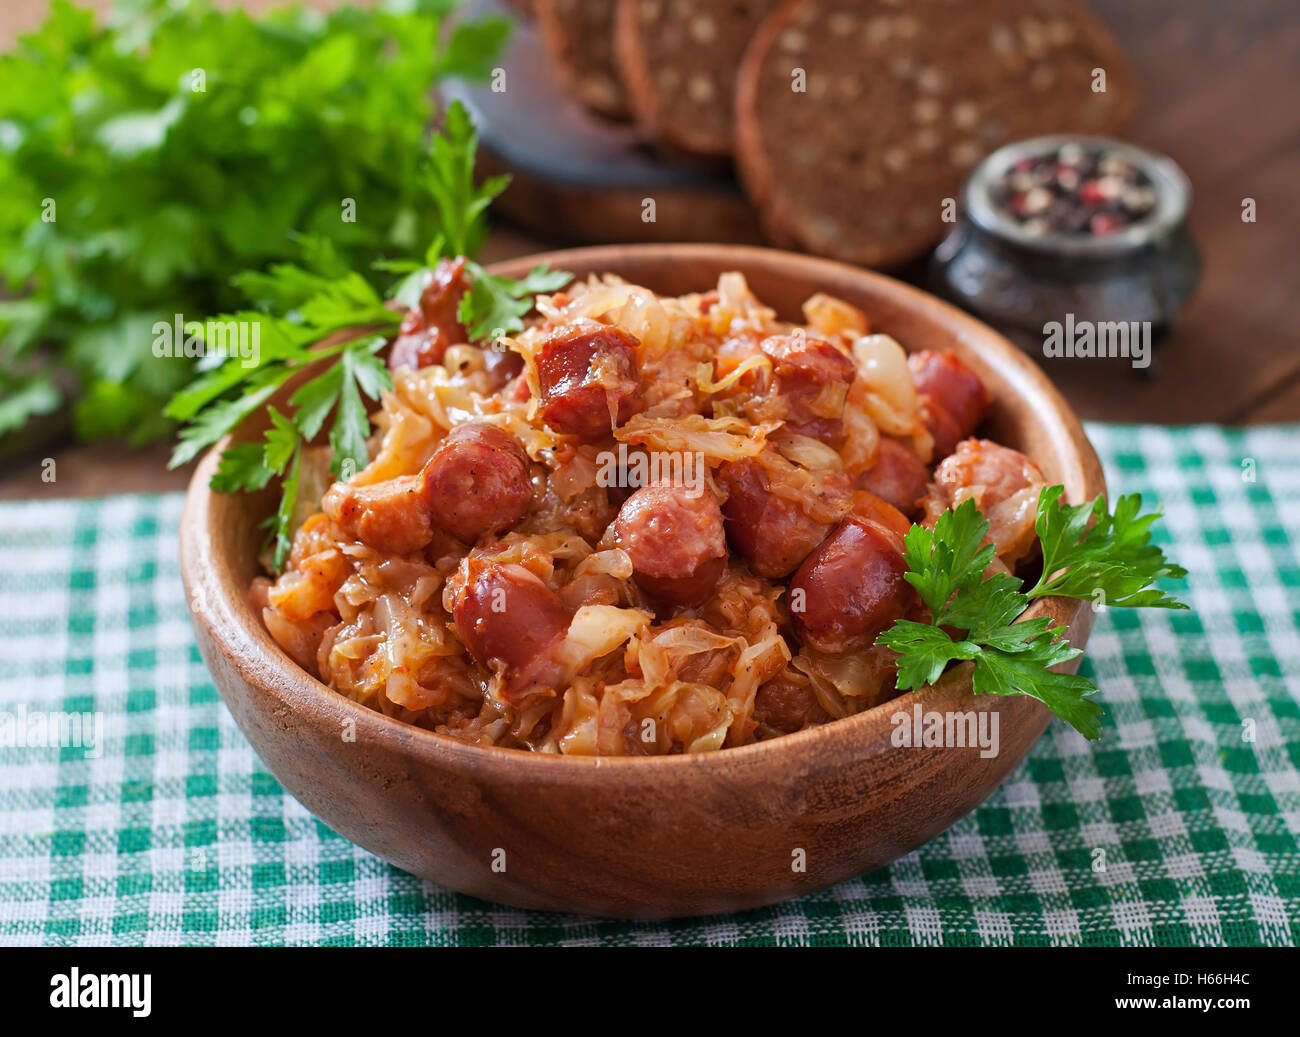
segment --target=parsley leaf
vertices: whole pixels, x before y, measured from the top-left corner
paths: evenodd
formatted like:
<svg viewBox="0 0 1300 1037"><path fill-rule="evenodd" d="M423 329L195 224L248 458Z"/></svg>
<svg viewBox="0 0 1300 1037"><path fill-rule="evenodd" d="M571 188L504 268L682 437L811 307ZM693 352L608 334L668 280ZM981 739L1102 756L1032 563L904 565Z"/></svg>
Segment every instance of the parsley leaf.
<svg viewBox="0 0 1300 1037"><path fill-rule="evenodd" d="M933 530L921 525L913 525L905 539L905 559L910 567L905 579L913 586L932 613L941 618L951 598L962 588L979 581L993 556L993 545L981 546L988 527L973 500L968 499L939 517Z"/></svg>
<svg viewBox="0 0 1300 1037"><path fill-rule="evenodd" d="M296 424L304 439L311 440L316 437L328 416L336 404L342 387L343 369L341 365L331 364L321 374L306 382L291 396L290 403L296 410Z"/></svg>
<svg viewBox="0 0 1300 1037"><path fill-rule="evenodd" d="M471 119L463 105L457 99L447 107L441 132L434 137L430 150L429 163L424 182L435 203L441 254L472 256L478 252L486 235L486 212L490 203L510 184L509 176L498 176L476 186L474 175L477 145L477 136Z"/></svg>
<svg viewBox="0 0 1300 1037"><path fill-rule="evenodd" d="M939 627L907 620L899 620L878 639L877 643L885 645L900 654L897 686L901 689L911 689L931 684L938 679L950 662L957 660L972 660L980 654L980 645L968 640L956 641L945 631Z"/></svg>
<svg viewBox="0 0 1300 1037"><path fill-rule="evenodd" d="M427 182L437 213L438 234L426 252L426 267L433 267L442 256L474 256L480 247L486 232L486 212L491 202L510 184L509 176L499 176L476 185L474 174L477 136L468 113L459 101L453 101L446 110L443 127L432 143ZM533 308L533 295L557 290L572 280L572 275L538 266L518 281L489 274L473 261L466 263L471 285L460 304L457 315L474 342L494 339L524 328L522 319ZM397 286L392 296L408 307L416 306L428 270L405 268L406 278Z"/></svg>
<svg viewBox="0 0 1300 1037"><path fill-rule="evenodd" d="M192 420L202 409L243 383L255 380L272 361L300 361L307 358L313 332L279 318L254 311L239 311L215 317L215 321L225 323L233 322L247 326L250 342L255 337L258 343L259 363L251 368L232 357L219 366L205 372L173 396L162 412L169 418L182 422Z"/></svg>
<svg viewBox="0 0 1300 1037"><path fill-rule="evenodd" d="M1104 710L1090 697L1099 690L1085 677L1053 671L1047 668L1082 654L1057 637L1065 630L1061 626L1038 636L1026 652L1013 653L989 649L980 650L973 674L973 688L976 694L1024 695L1038 699L1090 741L1099 738L1101 733L1100 720Z"/></svg>
<svg viewBox="0 0 1300 1037"><path fill-rule="evenodd" d="M173 468L186 463L231 431L246 417L267 401L294 372L294 368L281 364L262 369L251 381L244 395L216 402L201 412L193 422L181 431L178 442L168 465Z"/></svg>
<svg viewBox="0 0 1300 1037"><path fill-rule="evenodd" d="M211 481L211 487L221 492L255 491L265 487L273 476L281 474L299 445L300 437L295 426L272 406L267 409L273 425L265 433L263 442L250 442L234 444L223 452L220 458L217 472Z"/></svg>
<svg viewBox="0 0 1300 1037"><path fill-rule="evenodd" d="M219 492L228 493L259 490L266 486L274 474L266 464L264 444L257 442L236 443L224 451L219 460L218 470L210 482L210 487Z"/></svg>
<svg viewBox="0 0 1300 1037"><path fill-rule="evenodd" d="M489 274L475 262L467 265L473 277L470 288L461 301L458 311L458 318L468 331L472 341L494 340L510 333L523 330L523 319L534 306L533 297L536 293L557 291L572 280L572 275L563 271L553 271L541 266L534 267L525 278L517 281Z"/></svg>
<svg viewBox="0 0 1300 1037"><path fill-rule="evenodd" d="M381 389L391 388L391 380L384 365L364 349L347 349L342 355L340 386L337 404L337 415L330 434L330 444L334 448L330 469L333 475L349 478L369 462L366 440L369 436L370 426L368 411L362 399L362 393L378 401ZM377 345L381 348L384 343L380 338Z"/></svg>
<svg viewBox="0 0 1300 1037"><path fill-rule="evenodd" d="M1187 609L1187 605L1149 585L1162 578L1184 579L1187 570L1168 561L1159 547L1151 544L1151 526L1160 516L1158 511L1140 516L1141 494L1128 494L1117 500L1113 514L1107 511L1104 498L1073 507L1060 501L1064 487L1056 486L1045 489L1039 499L1036 526L1043 553L1043 574L1029 593L1030 598L1051 595L1090 599L1100 590L1107 606Z"/></svg>
<svg viewBox="0 0 1300 1037"><path fill-rule="evenodd" d="M284 317L315 298L318 327L355 312L356 278L387 286L372 264L381 257L413 254L441 232L425 181L434 83L443 76L487 77L509 32L510 19L494 16L448 19L454 0L391 0L371 6L333 5L328 14L291 2L260 18L204 0L129 0L114 18L97 19L88 5L51 4L45 23L0 56L0 291L0 436L13 432L68 397L79 436L145 442L168 434L240 381L230 367L162 410L204 368L188 356L157 358L150 353L152 324L236 311L246 294L255 308ZM469 253L481 239L483 212L456 199L463 233L456 245Z"/></svg>
<svg viewBox="0 0 1300 1037"><path fill-rule="evenodd" d="M263 453L265 467L276 474L281 474L298 446L300 437L295 425L280 414L274 407L267 408L273 423L264 435L265 443Z"/></svg>
<svg viewBox="0 0 1300 1037"><path fill-rule="evenodd" d="M970 498L939 516L932 529L915 525L905 537L906 578L930 611L930 623L899 619L876 640L899 654L896 686L903 691L933 684L953 661L973 661L972 686L976 694L1024 695L1038 699L1088 739L1100 737L1102 709L1091 697L1098 690L1087 678L1054 670L1082 654L1065 640L1066 627L1053 625L1048 617L1021 618L1033 598L1051 594L1093 600L1096 589L1108 595L1107 604L1185 608L1179 601L1148 586L1158 578L1186 575L1149 542L1156 514L1140 515L1140 495L1122 497L1111 514L1103 498L1075 507L1060 504L1063 487L1054 485L1040 493L1036 525L1044 557L1043 577L1026 593L1019 578L1002 572L985 575L994 556L994 546L985 543L989 526ZM949 629L963 632L955 638Z"/></svg>
<svg viewBox="0 0 1300 1037"><path fill-rule="evenodd" d="M51 378L46 373L22 378L0 373L0 390L4 391L0 399L0 435L23 426L30 417L52 413L57 409L61 401L60 393Z"/></svg>
<svg viewBox="0 0 1300 1037"><path fill-rule="evenodd" d="M270 532L270 540L273 551L273 565L276 570L281 569L292 544L292 520L297 501L301 464L301 443L294 448L289 469L282 482L282 494L280 503L275 514L267 519L263 524Z"/></svg>
<svg viewBox="0 0 1300 1037"><path fill-rule="evenodd" d="M969 637L982 643L995 644L1028 605L1028 598L1021 592L1022 582L1008 573L996 573L985 579L981 577L964 586L938 617L941 624L967 630Z"/></svg>

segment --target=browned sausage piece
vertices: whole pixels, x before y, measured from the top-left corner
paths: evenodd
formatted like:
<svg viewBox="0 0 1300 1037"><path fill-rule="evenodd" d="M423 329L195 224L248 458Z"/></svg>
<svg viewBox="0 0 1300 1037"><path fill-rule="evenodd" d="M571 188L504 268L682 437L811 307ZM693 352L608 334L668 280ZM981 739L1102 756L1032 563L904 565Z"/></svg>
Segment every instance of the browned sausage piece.
<svg viewBox="0 0 1300 1037"><path fill-rule="evenodd" d="M631 559L637 584L651 597L668 605L691 606L707 600L726 568L726 546L722 514L713 492L705 485L693 490L680 483L661 481L640 488L624 502L614 523L615 542Z"/></svg>
<svg viewBox="0 0 1300 1037"><path fill-rule="evenodd" d="M801 334L768 337L759 346L773 363L774 390L787 401L786 427L795 433L815 438L833 445L841 443L845 437L842 417L848 391L855 375L855 362L830 343Z"/></svg>
<svg viewBox="0 0 1300 1037"><path fill-rule="evenodd" d="M990 524L987 539L996 546L998 557L1010 567L1034 551L1037 545L1036 520L1038 498L1045 482L1043 474L1031 460L1020 452L987 440L968 439L936 467L930 491L923 502L926 525L932 526L940 514L971 498Z"/></svg>
<svg viewBox="0 0 1300 1037"><path fill-rule="evenodd" d="M866 490L856 490L853 495L853 513L860 518L885 528L901 538L906 537L912 526L912 522L900 511L882 498Z"/></svg>
<svg viewBox="0 0 1300 1037"><path fill-rule="evenodd" d="M465 542L473 542L483 536L502 532L517 524L533 502L528 459L521 445L512 435L497 426L480 422L469 422L455 427L425 466L422 476L432 523Z"/></svg>
<svg viewBox="0 0 1300 1037"><path fill-rule="evenodd" d="M489 393L498 393L523 372L524 366L523 357L518 353L508 349L486 348L484 352L484 367L487 375L488 389Z"/></svg>
<svg viewBox="0 0 1300 1037"><path fill-rule="evenodd" d="M802 674L788 669L759 687L754 708L754 720L780 734L788 734L828 721L830 717L819 703L810 681Z"/></svg>
<svg viewBox="0 0 1300 1037"><path fill-rule="evenodd" d="M802 564L790 583L790 609L803 641L819 651L834 653L869 646L876 636L901 616L913 600L915 592L902 576L907 570L899 538L882 527L854 516L844 520Z"/></svg>
<svg viewBox="0 0 1300 1037"><path fill-rule="evenodd" d="M935 440L935 460L949 455L958 442L971 435L983 419L990 404L990 398L980 378L952 353L923 350L908 357L914 386L921 397L922 417Z"/></svg>
<svg viewBox="0 0 1300 1037"><path fill-rule="evenodd" d="M918 503L925 495L929 479L928 468L909 448L894 440L881 437L875 463L859 476L857 485L861 489L867 490L891 504L905 515L914 516L918 511Z"/></svg>
<svg viewBox="0 0 1300 1037"><path fill-rule="evenodd" d="M748 561L750 568L756 575L769 579L780 579L793 571L824 538L832 526L809 517L796 502L778 496L770 491L761 467L755 460L748 458L724 464L717 472L717 482L729 493L723 509L727 537L734 550Z"/></svg>
<svg viewBox="0 0 1300 1037"><path fill-rule="evenodd" d="M471 557L465 558L457 575L451 615L457 635L471 656L489 673L504 667L506 691L518 691L534 684L552 685L562 678L554 650L566 634L572 615L559 598L542 580L523 566Z"/></svg>
<svg viewBox="0 0 1300 1037"><path fill-rule="evenodd" d="M542 343L535 357L541 393L541 414L552 429L588 440L600 439L644 408L638 362L638 340L623 330L591 321L582 321L577 325L558 330Z"/></svg>
<svg viewBox="0 0 1300 1037"><path fill-rule="evenodd" d="M920 415L925 426L933 438L933 459L937 461L951 454L962 437L961 428L947 410L927 396L921 396L920 401Z"/></svg>
<svg viewBox="0 0 1300 1037"><path fill-rule="evenodd" d="M408 311L399 329L399 334L390 351L388 363L391 371L403 367L419 368L441 363L449 346L468 341L468 333L458 319L458 308L468 286L465 276L465 258L459 257L453 260L445 258L439 260L421 294L418 306Z"/></svg>
<svg viewBox="0 0 1300 1037"><path fill-rule="evenodd" d="M399 477L374 484L357 486L347 482L335 482L322 498L321 506L326 515L352 537L380 551L396 554L407 554L421 549L429 543L434 533L421 475Z"/></svg>

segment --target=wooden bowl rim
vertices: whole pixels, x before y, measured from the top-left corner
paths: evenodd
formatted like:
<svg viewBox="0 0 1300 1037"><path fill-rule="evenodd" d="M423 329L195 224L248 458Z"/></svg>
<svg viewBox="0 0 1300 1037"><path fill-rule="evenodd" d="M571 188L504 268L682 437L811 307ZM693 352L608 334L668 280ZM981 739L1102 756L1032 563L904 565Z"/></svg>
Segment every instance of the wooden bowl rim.
<svg viewBox="0 0 1300 1037"><path fill-rule="evenodd" d="M978 698L969 688L969 677L952 678L969 664L960 664L928 689L910 691L853 715L769 740L704 753L651 756L581 756L475 744L401 721L348 698L303 670L279 648L241 594L236 602L217 592L221 586L209 549L214 542L209 521L214 493L208 485L220 455L234 437L230 433L209 450L197 467L186 494L180 529L180 563L189 603L198 587L210 607L191 611L244 682L317 723L325 710L332 710L331 724L345 718L355 722L358 742L363 731L377 742L389 741L412 754L439 756L473 771L509 774L512 779L524 778L519 768L544 767L536 776L552 782L585 782L594 772L676 768L692 768L718 776L741 767L779 766L782 758L816 755L835 760L838 752L878 753L891 750L889 717L923 702L925 711L979 710ZM664 260L726 262L743 272L749 266L782 264L819 282L834 274L873 284L881 293L931 307L945 331L973 336L1032 382L1077 450L1072 459L1089 494L1106 493L1101 466L1077 416L1038 367L992 328L929 293L882 274L836 261L763 247L684 243L593 246L546 252L491 264L488 271L516 276L536 265L617 272L615 264L630 253ZM1032 602L1024 617L1050 616L1055 624L1071 626L1088 602L1049 596ZM1040 713L1047 708L1032 700L1015 697L998 701L1035 706Z"/></svg>

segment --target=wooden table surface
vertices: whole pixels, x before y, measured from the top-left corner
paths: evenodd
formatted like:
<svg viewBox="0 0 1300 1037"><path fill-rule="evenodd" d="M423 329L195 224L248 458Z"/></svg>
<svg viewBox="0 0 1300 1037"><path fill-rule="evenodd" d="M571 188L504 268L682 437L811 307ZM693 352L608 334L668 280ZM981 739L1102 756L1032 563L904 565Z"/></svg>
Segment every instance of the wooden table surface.
<svg viewBox="0 0 1300 1037"><path fill-rule="evenodd" d="M1048 369L1083 418L1108 421L1171 423L1242 423L1300 421L1300 261L1297 257L1300 208L1300 4L1290 0L1148 0L1093 0L1092 4L1126 47L1142 88L1142 109L1126 137L1178 160L1190 178L1194 193L1191 224L1205 264L1201 286L1158 353L1150 377L1134 377L1109 365L1072 364L1063 372ZM29 458L0 472L0 499L183 489L189 471L166 472L167 447L131 453L108 443L56 449L57 482L41 482L41 457ZM45 0L20 0L0 5L0 46L8 47L15 33L40 22ZM502 227L495 229L484 258L503 259L547 248L549 244ZM1254 198L1258 220L1242 222L1242 202ZM274 0L246 0L245 7L271 7Z"/></svg>

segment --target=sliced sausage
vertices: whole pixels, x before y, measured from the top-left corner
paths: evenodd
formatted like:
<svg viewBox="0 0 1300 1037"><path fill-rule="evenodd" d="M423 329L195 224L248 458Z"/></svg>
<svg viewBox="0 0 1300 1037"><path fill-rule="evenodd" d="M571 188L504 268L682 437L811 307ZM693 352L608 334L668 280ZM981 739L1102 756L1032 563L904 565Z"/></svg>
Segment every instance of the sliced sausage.
<svg viewBox="0 0 1300 1037"><path fill-rule="evenodd" d="M602 438L643 408L642 389L638 364L638 340L621 329L582 320L577 325L560 329L542 343L535 358L541 394L541 412L546 423L559 432L590 440Z"/></svg>
<svg viewBox="0 0 1300 1037"><path fill-rule="evenodd" d="M554 652L567 632L572 615L557 596L540 578L519 564L497 562L469 556L462 561L453 586L451 613L458 638L478 664L490 673L504 669L506 691L518 691L535 684L553 685L563 677Z"/></svg>
<svg viewBox="0 0 1300 1037"><path fill-rule="evenodd" d="M518 523L530 507L532 495L528 458L518 440L498 426L480 422L471 422L455 426L422 471L424 489L433 524L463 541L472 542L483 536L503 532Z"/></svg>
<svg viewBox="0 0 1300 1037"><path fill-rule="evenodd" d="M526 403L531 395L531 389L526 375L520 374L511 381L502 389L500 394L503 401L514 403Z"/></svg>
<svg viewBox="0 0 1300 1037"><path fill-rule="evenodd" d="M914 385L921 398L922 417L935 442L935 458L949 455L959 441L971 435L983 419L990 405L990 397L980 378L953 353L924 350L910 356L908 360Z"/></svg>
<svg viewBox="0 0 1300 1037"><path fill-rule="evenodd" d="M408 554L423 548L432 540L434 532L422 477L416 475L400 477L368 485L354 485L349 482L335 482L322 498L321 506L326 515L352 537L380 551L395 554Z"/></svg>
<svg viewBox="0 0 1300 1037"><path fill-rule="evenodd" d="M948 456L963 437L962 429L948 411L928 397L920 397L919 412L924 425L931 435L934 443L933 456L935 460Z"/></svg>
<svg viewBox="0 0 1300 1037"><path fill-rule="evenodd" d="M441 363L449 346L468 341L468 333L459 320L458 308L468 286L465 276L465 258L459 257L455 259L439 259L422 291L418 305L407 312L389 354L388 364L392 371L402 367L420 368Z"/></svg>
<svg viewBox="0 0 1300 1037"><path fill-rule="evenodd" d="M854 361L830 343L801 334L770 336L759 345L762 351L773 363L773 390L785 400L787 411L785 425L791 431L835 445L844 441L843 413L848 391L855 375Z"/></svg>
<svg viewBox="0 0 1300 1037"><path fill-rule="evenodd" d="M651 597L667 605L687 606L702 603L713 591L726 568L726 547L723 519L716 497L706 485L694 490L680 483L661 481L640 488L623 503L614 524L615 542L631 558L636 582Z"/></svg>
<svg viewBox="0 0 1300 1037"><path fill-rule="evenodd" d="M322 498L322 511L348 534L379 551L405 555L428 546L438 529L467 542L511 528L525 515L533 499L527 457L515 437L495 426L472 421L453 430L418 475L398 477L369 485L336 482Z"/></svg>
<svg viewBox="0 0 1300 1037"><path fill-rule="evenodd" d="M722 507L727 537L733 549L746 560L754 574L769 579L779 579L793 571L823 539L833 525L813 519L795 502L772 493L761 466L751 458L725 463L717 472L717 480L729 496Z"/></svg>
<svg viewBox="0 0 1300 1037"><path fill-rule="evenodd" d="M803 674L787 669L758 688L754 709L754 720L780 734L789 734L831 720L818 700L810 680Z"/></svg>
<svg viewBox="0 0 1300 1037"><path fill-rule="evenodd" d="M790 583L790 610L803 642L820 651L834 653L870 646L877 635L897 620L914 601L915 592L902 576L907 570L900 539L880 525L852 516L844 520L801 565Z"/></svg>
<svg viewBox="0 0 1300 1037"><path fill-rule="evenodd" d="M894 440L882 436L874 464L859 476L857 484L859 488L870 492L886 501L905 515L915 515L925 494L929 479L928 468L909 448Z"/></svg>
<svg viewBox="0 0 1300 1037"><path fill-rule="evenodd" d="M954 452L936 467L932 486L924 504L926 525L932 525L939 515L971 498L989 523L988 541L994 544L997 555L1010 568L1032 552L1037 541L1035 524L1038 499L1045 482L1044 475L1030 459L1018 451L987 440L968 439L960 443Z"/></svg>
<svg viewBox="0 0 1300 1037"><path fill-rule="evenodd" d="M866 490L856 490L853 495L853 513L858 517L881 526L901 538L906 536L913 524L902 512L880 497Z"/></svg>
<svg viewBox="0 0 1300 1037"><path fill-rule="evenodd" d="M980 378L953 353L924 350L910 355L908 363L917 392L927 395L946 409L959 425L969 433L983 420L991 400Z"/></svg>
<svg viewBox="0 0 1300 1037"><path fill-rule="evenodd" d="M524 368L524 361L519 353L506 349L487 348L484 352L484 368L487 375L487 388L489 393L498 393L514 380L520 376Z"/></svg>

